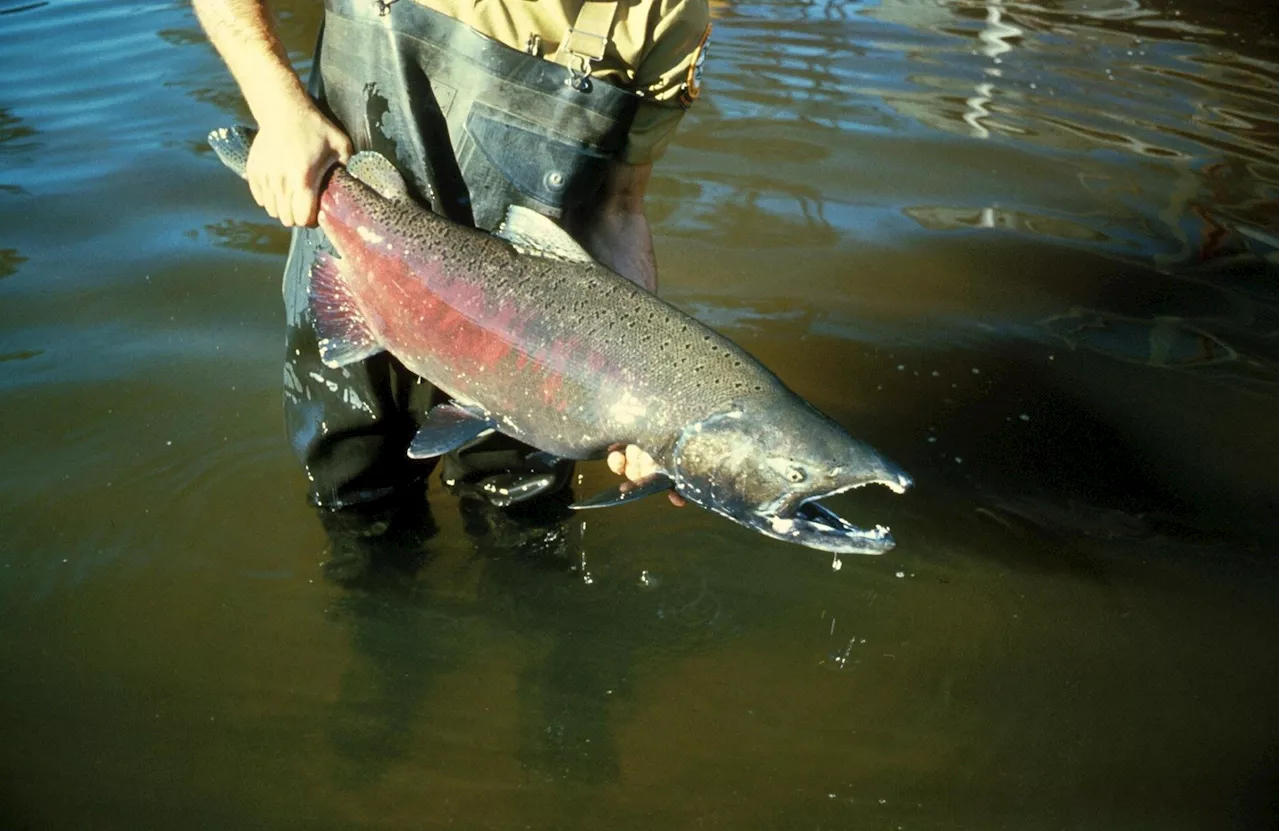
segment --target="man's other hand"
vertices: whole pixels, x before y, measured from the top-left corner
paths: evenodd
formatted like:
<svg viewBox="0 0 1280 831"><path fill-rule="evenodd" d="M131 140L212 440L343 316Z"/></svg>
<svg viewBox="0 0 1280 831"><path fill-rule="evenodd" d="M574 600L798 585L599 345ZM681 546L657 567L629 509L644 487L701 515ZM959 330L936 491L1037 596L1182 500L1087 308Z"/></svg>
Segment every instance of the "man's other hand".
<svg viewBox="0 0 1280 831"><path fill-rule="evenodd" d="M258 134L252 146L247 165L247 178L255 201L286 227L317 225L320 185L331 165L348 161L352 151L351 140L318 110L309 104L260 122Z"/></svg>
<svg viewBox="0 0 1280 831"><path fill-rule="evenodd" d="M628 445L624 450L612 450L607 457L607 464L611 471L619 475L624 475L632 482L637 482L658 471L656 463L648 453L636 445ZM669 491L668 496L672 504L678 507L682 507L686 504L686 500L673 491Z"/></svg>

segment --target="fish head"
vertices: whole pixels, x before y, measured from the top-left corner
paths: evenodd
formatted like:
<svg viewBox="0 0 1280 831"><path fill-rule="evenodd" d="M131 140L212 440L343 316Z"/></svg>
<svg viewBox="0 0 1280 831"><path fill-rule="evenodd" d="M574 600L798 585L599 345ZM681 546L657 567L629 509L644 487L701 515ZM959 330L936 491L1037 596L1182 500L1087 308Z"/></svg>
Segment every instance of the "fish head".
<svg viewBox="0 0 1280 831"><path fill-rule="evenodd" d="M691 501L768 536L833 553L883 554L895 545L887 527L880 526L867 530L853 525L819 503L820 499L875 483L902 494L912 483L912 478L869 446L851 437L843 428L797 397L787 395L739 403L684 428L673 449L671 459L677 491Z"/></svg>

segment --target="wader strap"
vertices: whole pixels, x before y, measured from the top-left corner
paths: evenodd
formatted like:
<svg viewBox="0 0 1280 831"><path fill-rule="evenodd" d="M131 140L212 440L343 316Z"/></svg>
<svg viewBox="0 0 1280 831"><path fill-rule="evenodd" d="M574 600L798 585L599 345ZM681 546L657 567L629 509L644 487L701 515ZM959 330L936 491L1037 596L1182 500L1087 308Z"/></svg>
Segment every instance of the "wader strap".
<svg viewBox="0 0 1280 831"><path fill-rule="evenodd" d="M552 60L570 69L574 74L576 80L580 81L590 75L592 63L603 58L607 49L613 24L620 0L585 0L573 24L567 31Z"/></svg>

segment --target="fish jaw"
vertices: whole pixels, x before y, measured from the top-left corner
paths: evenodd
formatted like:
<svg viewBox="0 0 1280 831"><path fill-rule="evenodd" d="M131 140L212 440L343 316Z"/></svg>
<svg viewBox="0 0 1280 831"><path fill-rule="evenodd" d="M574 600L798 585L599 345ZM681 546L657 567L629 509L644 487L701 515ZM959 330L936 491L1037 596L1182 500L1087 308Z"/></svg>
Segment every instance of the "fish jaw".
<svg viewBox="0 0 1280 831"><path fill-rule="evenodd" d="M894 549L896 542L887 526L878 524L867 530L849 522L822 504L820 499L869 484L880 484L900 493L910 486L910 480L895 479L870 481L840 488L830 493L796 499L786 494L773 506L763 510L754 510L743 502L724 498L723 494L712 495L702 488L691 487L687 484L677 485L676 491L691 501L744 527L771 538L834 554L880 555Z"/></svg>
<svg viewBox="0 0 1280 831"><path fill-rule="evenodd" d="M756 530L773 538L836 554L881 555L893 549L896 543L888 527L878 524L870 529L863 529L849 522L819 502L822 497L807 497L786 515L776 512L757 515L760 523L752 523ZM899 481L878 481L900 493L906 489ZM855 485L835 491L839 492L864 485Z"/></svg>
<svg viewBox="0 0 1280 831"><path fill-rule="evenodd" d="M870 485L881 485L900 495L913 485L911 477L873 449L849 436L843 429L800 400L789 396L774 396L770 399L743 402L684 428L672 452L672 466L677 492L696 504L766 536L834 554L884 554L896 545L887 527L859 528L819 503L822 499Z"/></svg>

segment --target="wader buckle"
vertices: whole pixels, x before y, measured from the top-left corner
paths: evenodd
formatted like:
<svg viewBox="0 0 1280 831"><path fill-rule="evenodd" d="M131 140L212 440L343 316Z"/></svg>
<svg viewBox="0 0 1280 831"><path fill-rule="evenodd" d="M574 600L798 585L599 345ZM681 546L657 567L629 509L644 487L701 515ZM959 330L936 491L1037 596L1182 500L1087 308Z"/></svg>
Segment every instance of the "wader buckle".
<svg viewBox="0 0 1280 831"><path fill-rule="evenodd" d="M571 75L563 82L581 92L591 92L591 65L604 57L604 49L609 43L609 38L589 32L584 32L571 28L564 40L564 55Z"/></svg>
<svg viewBox="0 0 1280 831"><path fill-rule="evenodd" d="M593 63L603 58L609 41L607 36L596 34L578 29L570 28L561 49L565 62L571 74L565 83L580 92L588 92L591 88L590 76Z"/></svg>
<svg viewBox="0 0 1280 831"><path fill-rule="evenodd" d="M585 0L582 5L572 25L566 32L553 60L570 70L570 76L565 83L579 92L589 92L591 88L590 76L593 63L604 58L610 41L609 37L620 0Z"/></svg>

